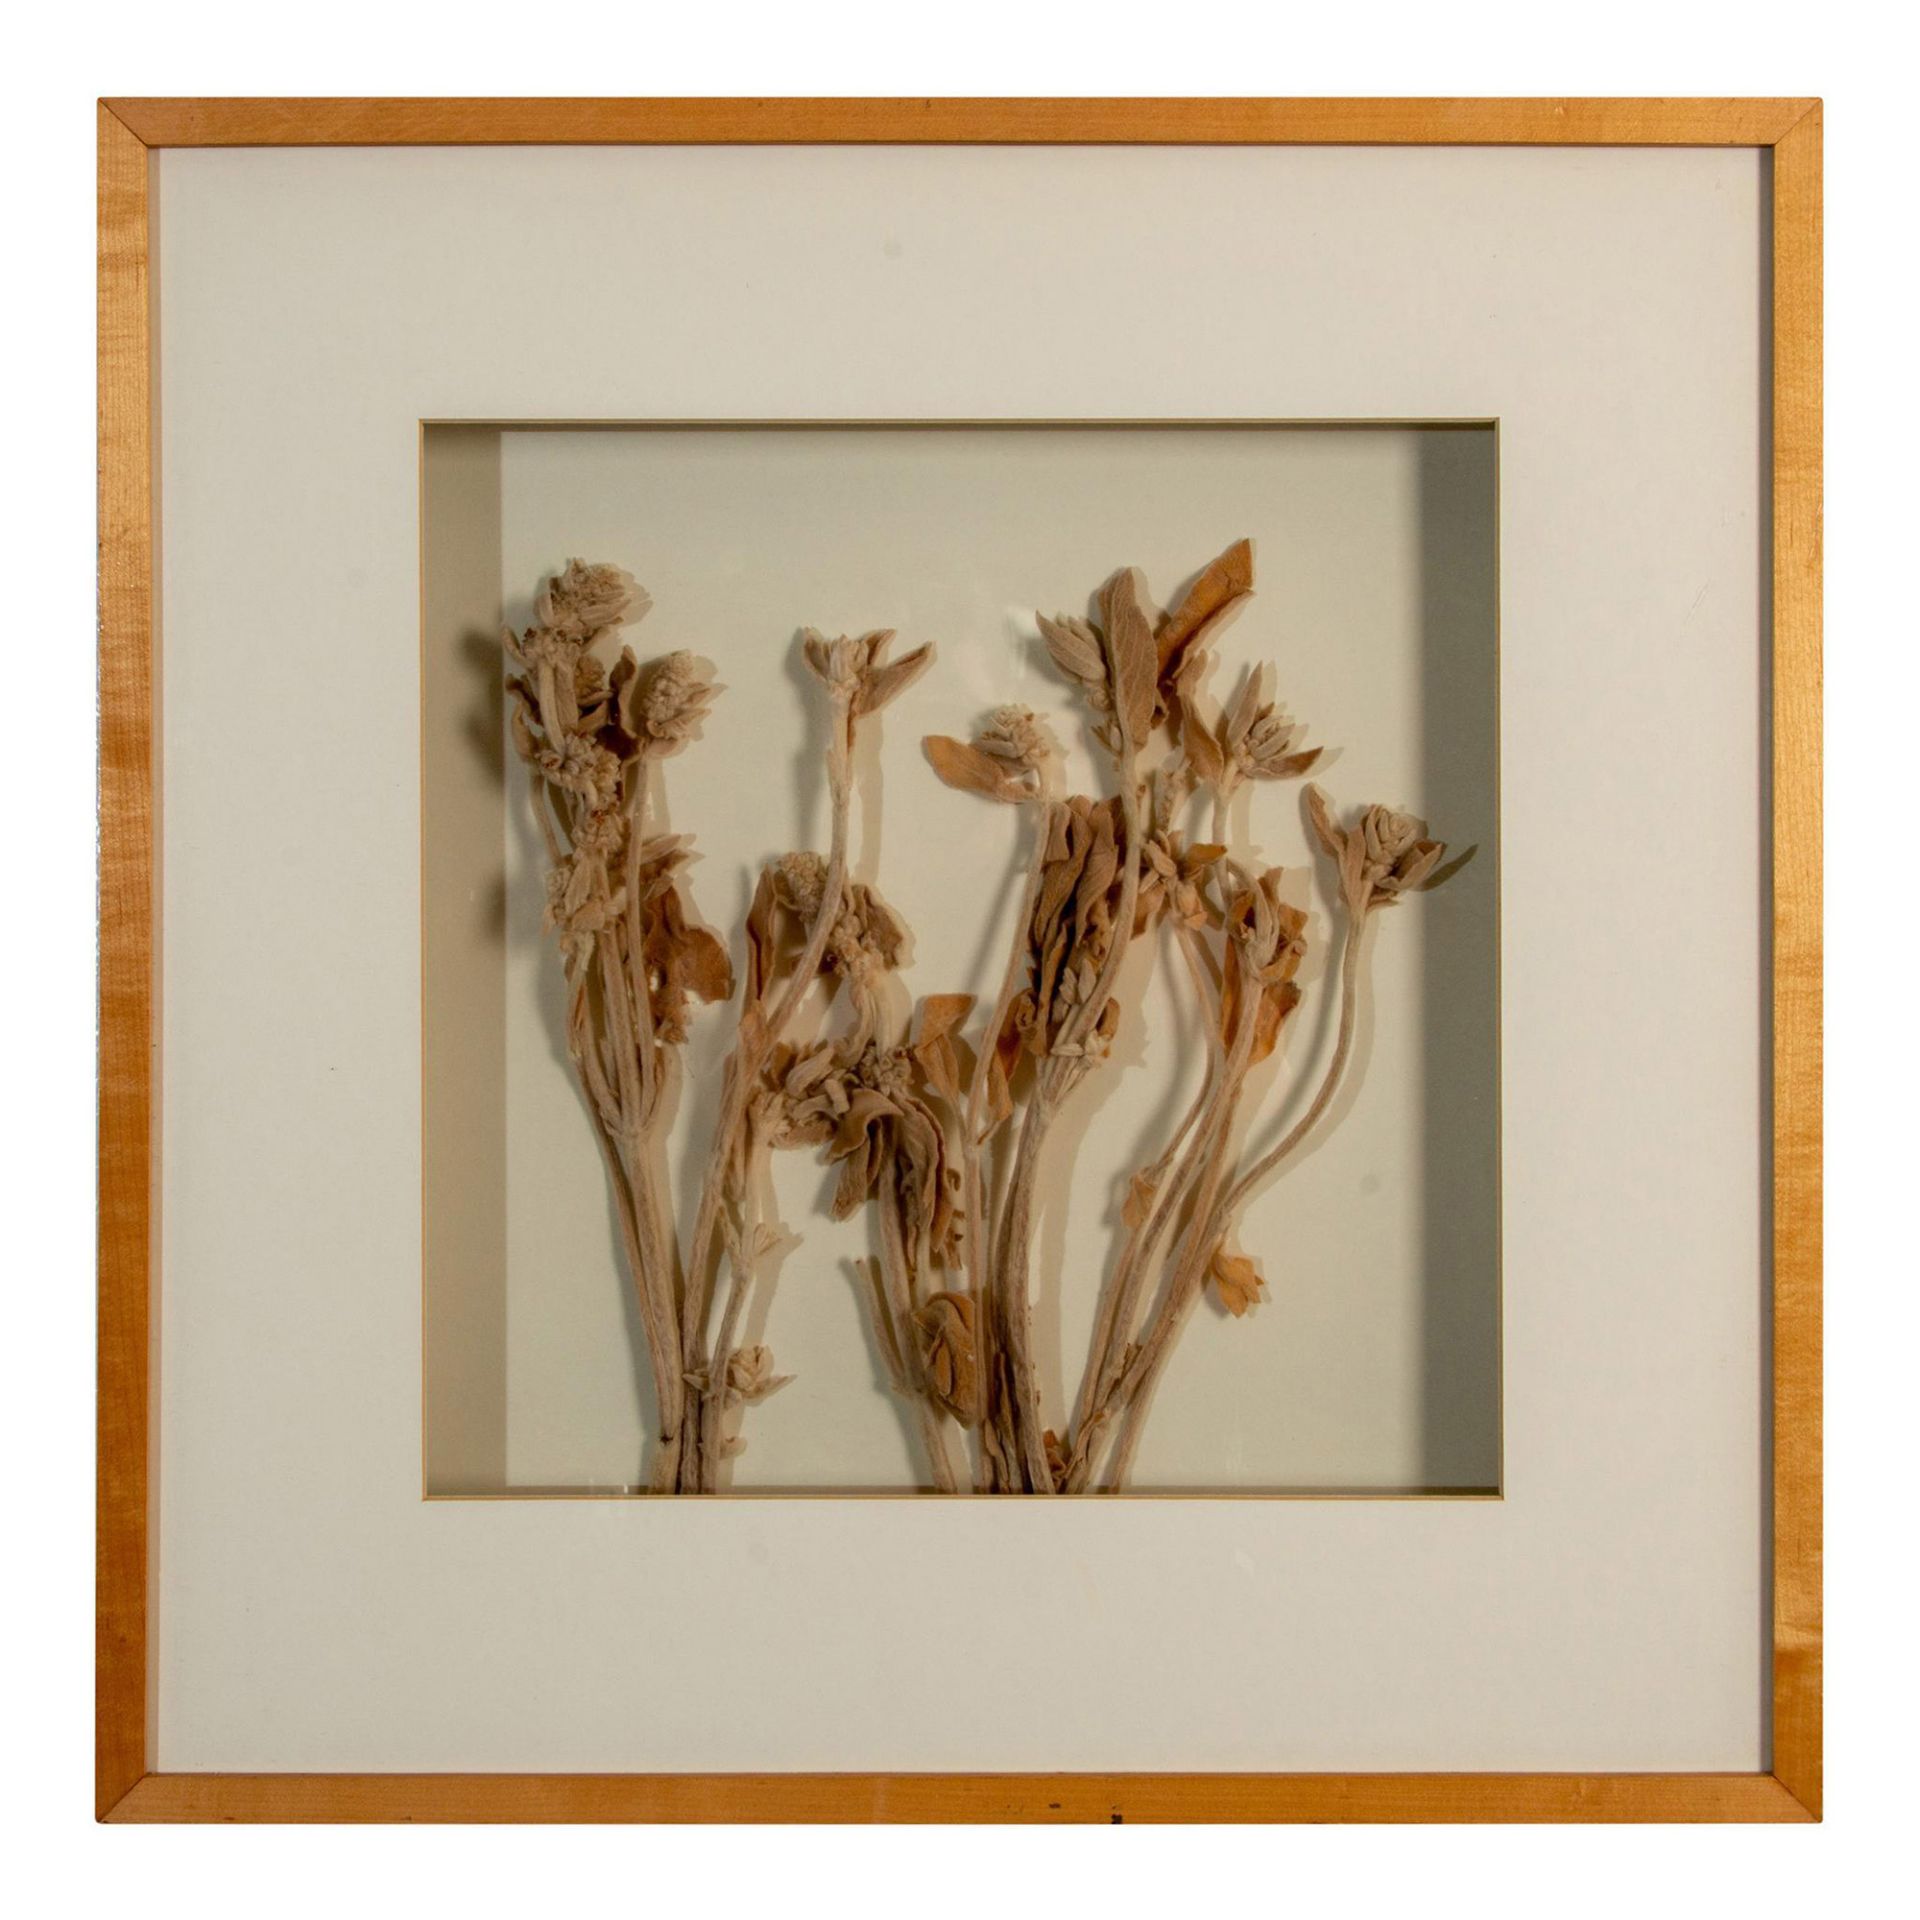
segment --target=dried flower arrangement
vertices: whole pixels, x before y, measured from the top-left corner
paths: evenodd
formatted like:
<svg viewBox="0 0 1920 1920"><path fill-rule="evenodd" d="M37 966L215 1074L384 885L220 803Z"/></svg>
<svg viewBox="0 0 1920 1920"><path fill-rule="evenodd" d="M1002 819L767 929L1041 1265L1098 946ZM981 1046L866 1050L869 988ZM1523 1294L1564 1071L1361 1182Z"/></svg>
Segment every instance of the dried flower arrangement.
<svg viewBox="0 0 1920 1920"><path fill-rule="evenodd" d="M909 1404L938 1491L1073 1493L1126 1488L1155 1387L1189 1314L1208 1286L1229 1314L1244 1316L1264 1290L1258 1263L1235 1243L1245 1203L1321 1125L1349 1069L1363 985L1362 940L1378 913L1454 871L1418 819L1376 804L1344 824L1318 787L1305 789L1312 830L1335 875L1340 947L1336 1044L1319 1085L1283 1137L1248 1163L1241 1133L1249 1072L1272 1053L1298 1003L1309 916L1282 896L1282 870L1237 857L1225 844L1228 803L1243 783L1298 779L1318 758L1267 695L1267 668L1250 671L1220 711L1205 696L1218 639L1252 595L1252 544L1242 539L1205 567L1171 611L1155 614L1137 570L1114 573L1083 616L1039 620L1048 654L1081 696L1114 790L1104 797L1060 793L1057 748L1030 711L1000 707L973 739L928 738L926 757L948 786L1027 810L1029 851L1014 941L976 1049L962 1041L974 998L934 993L903 1019L888 991L907 929L848 861L857 732L931 663L928 645L890 661L891 632L801 643L828 706L829 851L783 853L763 867L746 920L739 1008L691 1235L678 1237L659 1166L668 1086L694 1003L731 1000L736 972L722 941L690 918L682 888L689 838L648 831L650 772L689 742L717 691L690 653L605 661L606 642L651 604L626 572L573 561L544 587L525 635L505 634L514 736L550 862L547 917L565 966L567 1047L607 1166L660 1418L648 1482L653 1491L719 1491L741 1409L785 1385L766 1346L741 1344L743 1316L762 1264L789 1240L766 1213L768 1155L814 1147L837 1169L833 1216L872 1207L877 1251L863 1271L868 1310L893 1385ZM1030 1331L1036 1183L1049 1130L1077 1087L1109 1058L1121 1014L1115 982L1131 941L1151 935L1176 954L1207 1039L1204 1083L1158 1154L1129 1180L1072 1417L1050 1425L1038 1385ZM1195 838L1192 816L1210 801L1212 839Z"/></svg>

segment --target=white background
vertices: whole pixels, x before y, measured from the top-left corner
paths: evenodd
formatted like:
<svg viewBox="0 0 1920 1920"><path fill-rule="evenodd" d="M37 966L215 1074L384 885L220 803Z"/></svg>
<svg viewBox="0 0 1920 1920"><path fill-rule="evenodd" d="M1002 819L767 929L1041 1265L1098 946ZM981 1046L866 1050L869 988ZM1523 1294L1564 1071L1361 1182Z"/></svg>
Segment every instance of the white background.
<svg viewBox="0 0 1920 1920"><path fill-rule="evenodd" d="M15 678L39 720L9 733L5 1081L0 1213L8 1228L5 1428L19 1572L6 1590L7 1808L25 1836L9 1847L9 1883L41 1911L136 1900L148 1912L397 1911L433 1902L477 1914L549 1905L684 1897L724 1859L719 1910L750 1900L847 1909L1172 1910L1203 1879L1242 1909L1523 1912L1784 1911L1816 1900L1841 1913L1903 1877L1913 1688L1910 1492L1914 1298L1910 1236L1914 1023L1902 1013L1915 914L1901 878L1910 833L1914 492L1903 424L1913 414L1911 260L1892 240L1911 219L1913 169L1894 26L1883 8L1620 4L1548 17L1532 6L1374 7L1346 26L1189 1L1137 47L1058 8L979 4L909 24L895 7L730 10L697 30L629 9L540 7L543 45L525 46L525 9L471 9L455 36L437 12L342 2L318 35L312 16L227 7L87 7L15 23L16 91L8 124L10 320L7 493ZM570 92L582 87L691 92L1823 92L1828 100L1829 736L1829 1635L1829 1825L1822 1831L1304 1831L1112 1836L863 1834L101 1832L90 1828L91 859L92 96L100 92Z"/></svg>

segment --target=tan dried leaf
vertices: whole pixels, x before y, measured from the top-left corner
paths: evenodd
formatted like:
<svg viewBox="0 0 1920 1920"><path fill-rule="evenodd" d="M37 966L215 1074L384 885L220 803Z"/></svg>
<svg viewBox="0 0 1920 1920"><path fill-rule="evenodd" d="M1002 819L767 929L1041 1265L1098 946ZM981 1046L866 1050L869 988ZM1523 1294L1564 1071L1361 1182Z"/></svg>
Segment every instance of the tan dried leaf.
<svg viewBox="0 0 1920 1920"><path fill-rule="evenodd" d="M1253 557L1251 540L1242 537L1202 570L1177 607L1170 611L1161 623L1157 637L1158 669L1162 678L1178 670L1182 652L1219 613L1251 594L1253 587Z"/></svg>
<svg viewBox="0 0 1920 1920"><path fill-rule="evenodd" d="M1018 803L1029 797L1026 787L1008 771L1006 763L967 743L945 736L928 736L922 741L924 750L939 779L951 787L1004 803Z"/></svg>
<svg viewBox="0 0 1920 1920"><path fill-rule="evenodd" d="M875 713L896 697L926 670L933 659L932 645L923 645L888 666L879 664L877 655L884 651L884 642L876 651L875 662L855 703L854 712L863 716Z"/></svg>
<svg viewBox="0 0 1920 1920"><path fill-rule="evenodd" d="M1258 780L1279 780L1297 777L1310 769L1321 756L1323 749L1317 747L1276 758L1253 758L1245 769L1249 777Z"/></svg>
<svg viewBox="0 0 1920 1920"><path fill-rule="evenodd" d="M1129 1182L1126 1198L1121 1211L1122 1224L1131 1231L1137 1231L1146 1224L1157 1190L1157 1183L1145 1169L1135 1172Z"/></svg>
<svg viewBox="0 0 1920 1920"><path fill-rule="evenodd" d="M963 1025L974 1004L974 996L969 994L936 994L927 996L921 1001L918 1045L949 1035Z"/></svg>
<svg viewBox="0 0 1920 1920"><path fill-rule="evenodd" d="M1129 742L1137 749L1145 744L1153 722L1157 672L1157 659L1152 629L1143 603L1142 578L1137 568L1125 568L1116 573L1102 590L1101 601L1114 710Z"/></svg>
<svg viewBox="0 0 1920 1920"><path fill-rule="evenodd" d="M1183 703L1181 711L1182 739L1187 758L1198 777L1207 784L1216 786L1221 782L1226 766L1225 758L1211 731L1190 704Z"/></svg>

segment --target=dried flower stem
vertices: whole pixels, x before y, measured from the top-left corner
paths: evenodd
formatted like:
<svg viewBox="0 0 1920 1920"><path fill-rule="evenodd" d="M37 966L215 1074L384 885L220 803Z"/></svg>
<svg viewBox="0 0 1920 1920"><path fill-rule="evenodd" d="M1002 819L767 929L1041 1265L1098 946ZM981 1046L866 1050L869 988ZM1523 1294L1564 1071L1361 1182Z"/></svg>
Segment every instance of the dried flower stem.
<svg viewBox="0 0 1920 1920"><path fill-rule="evenodd" d="M965 1251L969 1292L976 1301L975 1334L981 1391L986 1395L997 1365L997 1312L989 1275L986 1177L984 1159L987 1092L996 1064L997 1038L1005 1027L1027 961L1029 930L1045 869L1055 810L1047 791L1043 770L1033 838L1007 961L972 1077L960 1144L966 1234ZM992 1484L992 1449L982 1445L978 1483L984 1489Z"/></svg>
<svg viewBox="0 0 1920 1920"><path fill-rule="evenodd" d="M786 1031L819 970L845 892L853 783L851 699L836 689L828 758L831 828L830 853L821 901L795 972L769 1015L757 1004L743 1007L735 1048L726 1068L722 1100L685 1264L687 1306L682 1331L683 1369L693 1383L709 1372L704 1348L712 1297L712 1267L723 1207L735 1197L742 1174L742 1146L751 1095L768 1055ZM704 1457L682 1464L683 1491L713 1491L719 1463ZM724 1382L709 1377L705 1386L693 1386L696 1402L724 1394Z"/></svg>
<svg viewBox="0 0 1920 1920"><path fill-rule="evenodd" d="M909 1256L897 1189L889 1181L880 1198L882 1298L892 1323L892 1341L902 1363L906 1390L913 1403L937 1492L957 1493L960 1483L947 1442L947 1420L928 1395L925 1366L919 1355L912 1329L914 1305Z"/></svg>
<svg viewBox="0 0 1920 1920"><path fill-rule="evenodd" d="M1304 1142L1334 1100L1350 1061L1359 1013L1361 945L1365 922L1348 917L1340 971L1340 1011L1335 1047L1323 1079L1307 1109L1276 1145L1241 1175L1219 1206L1219 1219L1223 1231L1230 1225L1251 1194Z"/></svg>
<svg viewBox="0 0 1920 1920"><path fill-rule="evenodd" d="M1368 916L1439 880L1442 849L1413 817L1376 805L1343 827L1316 787L1306 791L1315 833L1336 869L1344 929L1337 1036L1325 1075L1301 1116L1251 1168L1237 1170L1236 1125L1250 1069L1273 1052L1294 1005L1307 916L1282 898L1280 872L1228 856L1228 802L1242 783L1294 779L1313 763L1255 667L1212 721L1198 705L1212 644L1252 589L1252 548L1242 540L1202 570L1173 611L1155 616L1136 571L1116 572L1096 596L1096 615L1039 622L1052 660L1079 688L1116 779L1112 798L1055 797L1047 732L1025 708L998 708L973 742L930 737L927 758L949 786L1035 810L1015 937L968 1084L956 1043L971 997L934 993L903 1033L878 983L900 965L907 931L874 890L849 876L855 728L925 669L930 648L887 662L888 632L830 641L809 630L802 651L829 698L829 855L786 854L764 870L747 923L748 980L684 1261L656 1168L673 1048L685 1038L688 1000L729 997L733 970L718 939L689 920L676 878L685 838L647 835L651 764L684 746L715 692L692 655L672 653L644 670L628 651L608 670L593 647L645 607L644 595L617 569L570 564L543 589L525 639L508 635L514 727L548 864L548 913L566 968L568 1049L605 1163L660 1410L649 1483L657 1490L716 1492L731 1452L726 1413L783 1385L766 1346L739 1344L758 1265L775 1243L760 1214L770 1150L812 1144L839 1166L835 1218L873 1204L879 1256L865 1267L876 1334L894 1386L911 1400L935 1488L961 1491L950 1426L978 1432L973 1485L1040 1493L1126 1486L1156 1384L1208 1279L1235 1317L1261 1298L1259 1267L1227 1240L1248 1196L1323 1123L1350 1068L1359 1015L1361 942ZM1131 940L1167 919L1206 1037L1201 1087L1156 1155L1128 1184L1120 1254L1105 1285L1064 1440L1047 1427L1033 1350L1031 1281L1039 1172L1048 1135L1073 1091L1111 1052L1121 1013L1115 993ZM786 1037L809 994L843 985L851 1013L832 1037L796 1048ZM1210 797L1215 841L1190 842L1182 816ZM1176 745L1149 768L1141 755L1164 721ZM985 1157L993 1141L1004 1168L997 1204Z"/></svg>

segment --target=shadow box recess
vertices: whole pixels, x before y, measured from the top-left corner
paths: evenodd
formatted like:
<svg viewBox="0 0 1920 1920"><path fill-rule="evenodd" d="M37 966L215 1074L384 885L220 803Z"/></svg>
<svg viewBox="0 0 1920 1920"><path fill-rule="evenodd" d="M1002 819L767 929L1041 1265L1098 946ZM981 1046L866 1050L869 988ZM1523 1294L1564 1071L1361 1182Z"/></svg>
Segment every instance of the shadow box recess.
<svg viewBox="0 0 1920 1920"><path fill-rule="evenodd" d="M99 105L101 971L96 1811L111 1820L1811 1820L1821 1813L1820 1006L1821 107L1812 100L146 100ZM1475 1362L1472 1499L957 1501L435 1499L422 1415L421 931L422 597L423 483L465 431L498 476L502 440L572 422L661 425L1482 425L1499 650L1482 713L1497 760L1497 1162L1487 1184L1497 1323ZM946 1686L925 1648L991 1630L1016 1651ZM672 1628L680 1675L627 1652Z"/></svg>

